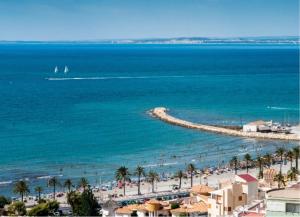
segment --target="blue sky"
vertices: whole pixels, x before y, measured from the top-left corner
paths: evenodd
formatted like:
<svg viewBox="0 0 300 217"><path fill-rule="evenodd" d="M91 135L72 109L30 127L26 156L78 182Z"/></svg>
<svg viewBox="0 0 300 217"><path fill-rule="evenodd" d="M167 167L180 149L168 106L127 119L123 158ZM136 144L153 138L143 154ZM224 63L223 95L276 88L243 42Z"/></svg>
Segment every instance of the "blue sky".
<svg viewBox="0 0 300 217"><path fill-rule="evenodd" d="M104 39L139 38L182 37L182 36L191 37L195 36L202 37L227 37L250 36L297 36L299 32L299 9L298 0L75 0L26 0L22 1L16 0L0 0L0 40L91 40Z"/></svg>

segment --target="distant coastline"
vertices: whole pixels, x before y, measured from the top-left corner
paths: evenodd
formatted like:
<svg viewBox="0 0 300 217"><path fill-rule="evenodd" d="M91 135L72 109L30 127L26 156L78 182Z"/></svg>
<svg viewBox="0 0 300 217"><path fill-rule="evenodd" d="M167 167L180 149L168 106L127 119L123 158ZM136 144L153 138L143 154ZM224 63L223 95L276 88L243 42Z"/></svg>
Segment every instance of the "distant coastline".
<svg viewBox="0 0 300 217"><path fill-rule="evenodd" d="M20 40L18 41L0 40L0 44L12 44L16 43L33 44L75 44L73 43L80 44L300 44L300 37L296 36L285 36L271 37L266 36L264 37L232 37L228 38L214 37L185 37L163 38L159 38L137 39L104 39L96 40L98 39L92 40L66 40L46 41L42 41L32 40L24 41Z"/></svg>

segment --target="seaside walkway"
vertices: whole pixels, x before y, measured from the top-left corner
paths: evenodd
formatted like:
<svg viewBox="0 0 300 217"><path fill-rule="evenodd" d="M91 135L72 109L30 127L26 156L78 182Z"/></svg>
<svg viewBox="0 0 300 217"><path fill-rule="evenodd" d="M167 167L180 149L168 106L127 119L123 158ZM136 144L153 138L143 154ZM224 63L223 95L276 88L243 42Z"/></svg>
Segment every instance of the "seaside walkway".
<svg viewBox="0 0 300 217"><path fill-rule="evenodd" d="M296 134L279 134L271 133L249 132L245 132L237 130L229 129L221 127L207 125L195 123L183 120L172 116L167 113L167 109L163 107L158 107L151 110L150 114L159 119L168 123L179 126L187 128L194 129L216 133L224 134L232 136L246 137L253 138L268 139L283 140L300 141L300 137Z"/></svg>

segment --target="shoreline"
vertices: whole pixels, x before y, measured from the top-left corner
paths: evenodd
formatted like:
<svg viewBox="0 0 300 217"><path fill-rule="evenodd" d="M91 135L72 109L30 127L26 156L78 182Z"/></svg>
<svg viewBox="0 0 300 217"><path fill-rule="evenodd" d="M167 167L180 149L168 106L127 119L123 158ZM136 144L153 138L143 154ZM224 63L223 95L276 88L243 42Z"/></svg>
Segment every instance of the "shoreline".
<svg viewBox="0 0 300 217"><path fill-rule="evenodd" d="M154 117L159 119L167 123L174 125L179 126L190 129L194 129L198 130L205 131L222 134L232 136L244 137L251 138L268 139L283 140L300 141L300 137L296 134L278 134L270 133L250 132L246 132L230 129L227 128L214 126L195 123L191 122L171 116L167 112L167 108L163 107L157 107L151 110L150 109L150 114Z"/></svg>

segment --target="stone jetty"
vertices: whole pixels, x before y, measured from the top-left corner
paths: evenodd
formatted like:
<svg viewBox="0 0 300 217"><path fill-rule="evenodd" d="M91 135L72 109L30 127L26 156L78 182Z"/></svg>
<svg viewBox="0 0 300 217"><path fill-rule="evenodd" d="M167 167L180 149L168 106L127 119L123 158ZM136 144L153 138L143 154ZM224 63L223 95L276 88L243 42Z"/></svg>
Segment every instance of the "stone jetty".
<svg viewBox="0 0 300 217"><path fill-rule="evenodd" d="M158 107L151 110L150 114L155 117L170 124L171 124L187 128L216 133L224 134L232 136L247 137L251 138L268 139L283 140L300 141L300 137L296 134L267 133L255 132L244 132L240 130L229 129L227 128L207 125L195 123L180 119L172 116L167 113L167 109L163 107Z"/></svg>

